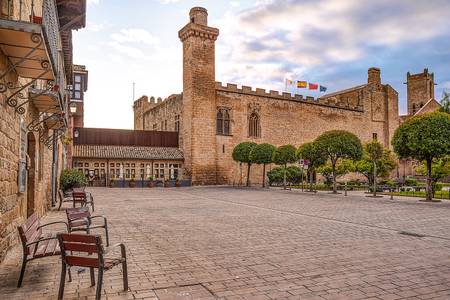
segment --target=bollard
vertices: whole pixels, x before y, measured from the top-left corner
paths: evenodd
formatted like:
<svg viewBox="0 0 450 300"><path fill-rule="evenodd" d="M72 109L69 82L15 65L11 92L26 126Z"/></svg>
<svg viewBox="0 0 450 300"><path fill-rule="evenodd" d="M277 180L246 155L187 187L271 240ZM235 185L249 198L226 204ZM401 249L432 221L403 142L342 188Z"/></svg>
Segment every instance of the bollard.
<svg viewBox="0 0 450 300"><path fill-rule="evenodd" d="M344 189L344 196L347 196L347 182L345 182Z"/></svg>
<svg viewBox="0 0 450 300"><path fill-rule="evenodd" d="M394 189L390 189L391 193L390 196L390 200L393 200L393 197Z"/></svg>

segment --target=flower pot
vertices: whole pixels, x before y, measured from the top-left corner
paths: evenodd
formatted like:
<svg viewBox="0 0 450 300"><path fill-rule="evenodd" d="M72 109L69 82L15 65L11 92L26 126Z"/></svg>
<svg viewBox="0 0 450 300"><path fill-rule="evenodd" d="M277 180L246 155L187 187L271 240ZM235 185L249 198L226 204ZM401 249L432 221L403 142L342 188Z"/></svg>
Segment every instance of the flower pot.
<svg viewBox="0 0 450 300"><path fill-rule="evenodd" d="M181 187L181 181L178 181L178 179L175 183L176 188L177 187Z"/></svg>
<svg viewBox="0 0 450 300"><path fill-rule="evenodd" d="M164 181L164 187L169 187L170 185L168 181Z"/></svg>
<svg viewBox="0 0 450 300"><path fill-rule="evenodd" d="M155 187L155 182L152 180L148 182L148 187L151 188Z"/></svg>
<svg viewBox="0 0 450 300"><path fill-rule="evenodd" d="M32 18L32 22L35 24L42 24L42 17L37 16L33 16Z"/></svg>
<svg viewBox="0 0 450 300"><path fill-rule="evenodd" d="M136 186L136 182L134 181L130 181L129 183L129 187L134 188Z"/></svg>

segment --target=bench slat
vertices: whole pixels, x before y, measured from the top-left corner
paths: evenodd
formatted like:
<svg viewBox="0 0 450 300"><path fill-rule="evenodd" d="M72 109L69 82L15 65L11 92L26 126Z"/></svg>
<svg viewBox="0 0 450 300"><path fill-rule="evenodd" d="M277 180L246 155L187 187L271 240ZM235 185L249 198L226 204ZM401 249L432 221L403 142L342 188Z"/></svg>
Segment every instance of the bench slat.
<svg viewBox="0 0 450 300"><path fill-rule="evenodd" d="M66 256L65 259L67 264L71 265L72 266L91 267L98 268L99 266L99 262L98 258L79 257L73 256Z"/></svg>
<svg viewBox="0 0 450 300"><path fill-rule="evenodd" d="M69 251L85 252L92 253L98 253L98 249L96 245L95 244L77 243L64 242L64 250Z"/></svg>

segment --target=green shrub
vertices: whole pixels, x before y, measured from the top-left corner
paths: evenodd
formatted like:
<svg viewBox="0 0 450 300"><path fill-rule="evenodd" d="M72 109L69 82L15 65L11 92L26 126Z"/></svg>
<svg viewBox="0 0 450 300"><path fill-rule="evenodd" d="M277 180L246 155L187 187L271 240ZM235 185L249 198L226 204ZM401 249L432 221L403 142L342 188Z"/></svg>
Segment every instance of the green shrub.
<svg viewBox="0 0 450 300"><path fill-rule="evenodd" d="M432 185L433 192L440 191L442 190L443 186L443 185L444 184L440 183L433 182Z"/></svg>
<svg viewBox="0 0 450 300"><path fill-rule="evenodd" d="M85 176L81 170L75 169L66 169L62 171L60 178L60 185L62 190L64 191L80 187L85 187L87 184L87 180Z"/></svg>
<svg viewBox="0 0 450 300"><path fill-rule="evenodd" d="M286 179L289 184L296 184L300 183L302 174L302 170L299 167L295 166L290 166L286 168L287 173L286 175ZM276 167L267 173L267 175L269 180L269 184L271 185L276 184L281 184L283 183L284 171L284 167ZM303 178L306 180L306 177Z"/></svg>
<svg viewBox="0 0 450 300"><path fill-rule="evenodd" d="M418 181L416 179L412 178L406 178L405 181L405 185L410 186L418 186Z"/></svg>

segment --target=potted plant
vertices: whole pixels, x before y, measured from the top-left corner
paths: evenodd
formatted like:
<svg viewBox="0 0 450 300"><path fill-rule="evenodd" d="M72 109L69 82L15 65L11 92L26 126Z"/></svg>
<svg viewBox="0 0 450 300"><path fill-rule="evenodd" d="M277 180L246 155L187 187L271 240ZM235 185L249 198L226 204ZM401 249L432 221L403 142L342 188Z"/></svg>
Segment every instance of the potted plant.
<svg viewBox="0 0 450 300"><path fill-rule="evenodd" d="M164 187L170 187L170 183L169 180L165 180L164 178L163 183Z"/></svg>
<svg viewBox="0 0 450 300"><path fill-rule="evenodd" d="M133 175L133 178L132 176L129 182L129 186L130 188L134 188L136 185L135 179Z"/></svg>
<svg viewBox="0 0 450 300"><path fill-rule="evenodd" d="M86 177L82 171L77 169L66 169L62 171L60 178L60 183L61 189L65 192L73 189L74 188L81 188L87 186L87 181Z"/></svg>
<svg viewBox="0 0 450 300"><path fill-rule="evenodd" d="M155 183L152 176L150 176L148 180L149 180L148 185L149 188L153 188L155 185Z"/></svg>
<svg viewBox="0 0 450 300"><path fill-rule="evenodd" d="M110 188L114 187L115 179L116 178L111 178L109 182L109 186Z"/></svg>
<svg viewBox="0 0 450 300"><path fill-rule="evenodd" d="M175 180L175 187L181 187L181 180L177 177Z"/></svg>

